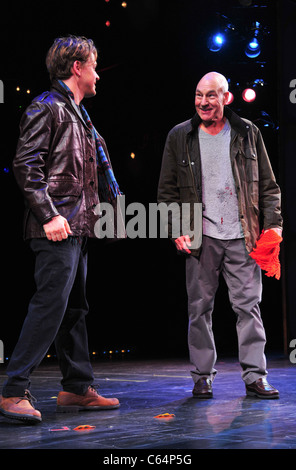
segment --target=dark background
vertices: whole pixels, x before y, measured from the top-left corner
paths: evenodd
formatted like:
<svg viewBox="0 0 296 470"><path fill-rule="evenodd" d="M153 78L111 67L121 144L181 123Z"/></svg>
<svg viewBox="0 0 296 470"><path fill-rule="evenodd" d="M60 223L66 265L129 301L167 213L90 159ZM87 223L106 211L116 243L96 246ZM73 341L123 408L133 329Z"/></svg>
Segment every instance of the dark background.
<svg viewBox="0 0 296 470"><path fill-rule="evenodd" d="M283 191L283 209L285 220L285 241L281 246L282 276L280 281L263 276L264 290L261 308L268 340L266 350L288 353L289 340L296 337L294 294L296 257L294 203L295 110L289 99L289 82L295 77L290 45L294 38L296 18L294 1L288 1L185 0L127 0L127 7L123 9L121 0L99 0L95 2L51 2L41 9L38 3L8 4L1 19L1 61L0 78L4 84L4 103L0 105L1 126L0 165L2 214L1 235L2 261L0 338L4 343L6 357L11 354L26 313L27 305L34 290L33 261L30 251L22 239L23 201L12 174L11 165L17 143L19 119L32 98L50 88L45 62L46 53L56 37L71 34L82 35L93 39L99 51L98 68L100 77L96 97L85 102L94 124L106 140L116 176L127 202L141 202L148 209L149 202L156 202L158 181L163 149L167 133L176 124L193 116L195 87L202 75L215 69L230 79L230 89L236 97L231 106L234 111L256 123L262 132L274 171ZM187 355L187 312L184 269L184 258L177 255L173 243L163 239L134 239L108 245L95 239L90 244L88 294L90 309L88 317L90 352L96 351L96 357L155 357ZM220 282L213 320L218 354L237 354L237 345L234 315L230 308L224 281ZM262 51L257 59L246 58L243 47L251 34L253 21L263 24ZM225 47L215 54L207 49L208 36L220 28L228 31ZM241 97L241 90L258 77L266 83L258 89L256 102L246 104Z"/></svg>

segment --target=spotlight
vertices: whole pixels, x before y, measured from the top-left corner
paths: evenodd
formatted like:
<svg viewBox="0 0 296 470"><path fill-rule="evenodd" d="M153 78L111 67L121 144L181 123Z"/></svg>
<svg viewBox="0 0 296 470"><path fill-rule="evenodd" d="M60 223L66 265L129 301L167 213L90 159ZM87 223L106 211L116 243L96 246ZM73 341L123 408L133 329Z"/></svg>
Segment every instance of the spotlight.
<svg viewBox="0 0 296 470"><path fill-rule="evenodd" d="M252 27L253 33L252 39L250 40L245 49L245 53L247 57L251 58L255 58L259 56L261 52L261 48L258 39L259 32L260 28L260 24L259 22L255 22Z"/></svg>
<svg viewBox="0 0 296 470"><path fill-rule="evenodd" d="M259 43L257 39L257 38L254 37L247 45L245 51L246 56L250 58L255 58L259 56L261 52L260 44Z"/></svg>
<svg viewBox="0 0 296 470"><path fill-rule="evenodd" d="M256 98L256 93L254 89L250 88L246 88L242 93L242 97L244 101L248 103L253 102Z"/></svg>
<svg viewBox="0 0 296 470"><path fill-rule="evenodd" d="M259 86L257 87L261 86L262 87L266 85L266 82L262 79L255 79L253 82L253 86Z"/></svg>
<svg viewBox="0 0 296 470"><path fill-rule="evenodd" d="M219 13L220 12L216 12L216 14L218 18L218 24L217 29L218 31L210 37L207 44L210 51L214 52L218 52L224 45L226 41L228 35L232 34L235 30L236 29L234 25L233 25L228 17Z"/></svg>
<svg viewBox="0 0 296 470"><path fill-rule="evenodd" d="M220 33L217 33L210 37L208 41L208 47L210 51L214 52L218 52L222 47L225 41L225 40L224 36Z"/></svg>

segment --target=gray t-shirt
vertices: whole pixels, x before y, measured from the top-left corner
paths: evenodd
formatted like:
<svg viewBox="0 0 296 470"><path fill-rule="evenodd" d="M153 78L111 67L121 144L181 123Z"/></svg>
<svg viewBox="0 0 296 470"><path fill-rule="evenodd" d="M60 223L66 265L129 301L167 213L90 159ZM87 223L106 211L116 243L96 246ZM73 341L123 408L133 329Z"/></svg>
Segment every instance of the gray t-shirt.
<svg viewBox="0 0 296 470"><path fill-rule="evenodd" d="M214 136L207 133L199 128L199 137L201 157L202 181L202 192L204 208L203 215L203 234L214 238L223 239L235 239L244 237L239 217L238 202L230 159L230 149L231 129L228 119L219 134Z"/></svg>

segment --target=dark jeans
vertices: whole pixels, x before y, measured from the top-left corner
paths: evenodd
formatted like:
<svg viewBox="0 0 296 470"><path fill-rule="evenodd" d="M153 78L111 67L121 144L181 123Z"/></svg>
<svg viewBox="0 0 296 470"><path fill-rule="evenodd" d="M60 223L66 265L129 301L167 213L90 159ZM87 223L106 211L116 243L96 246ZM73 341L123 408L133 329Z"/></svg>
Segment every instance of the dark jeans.
<svg viewBox="0 0 296 470"><path fill-rule="evenodd" d="M7 372L8 379L5 384L2 393L3 397L16 396L23 396L25 390L30 388L30 375L42 361L52 343L55 342L57 356L62 375L62 384L63 390L82 395L93 382L93 373L89 358L87 331L85 317L88 311L86 296L87 250L87 240L74 237L70 237L60 242L53 242L46 239L33 239L30 246L36 257L35 272L36 291L30 302L27 315L18 341L8 365Z"/></svg>

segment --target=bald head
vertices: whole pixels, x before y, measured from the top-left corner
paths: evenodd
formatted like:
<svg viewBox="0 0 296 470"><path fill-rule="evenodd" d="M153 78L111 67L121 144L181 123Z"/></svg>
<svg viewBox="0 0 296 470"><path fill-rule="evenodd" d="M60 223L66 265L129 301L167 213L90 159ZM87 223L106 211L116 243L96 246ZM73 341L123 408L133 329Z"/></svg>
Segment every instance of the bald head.
<svg viewBox="0 0 296 470"><path fill-rule="evenodd" d="M200 85L204 85L206 84L211 86L217 90L218 91L222 91L220 92L224 93L228 92L228 83L225 77L221 74L217 72L210 72L208 73L202 77L197 86L198 89Z"/></svg>
<svg viewBox="0 0 296 470"><path fill-rule="evenodd" d="M226 79L222 74L215 72L210 72L203 76L197 85L195 97L195 104L196 110L203 122L207 124L207 126L212 125L216 126L221 124L223 124L224 116L224 105L227 103L229 95L228 88L228 83Z"/></svg>

